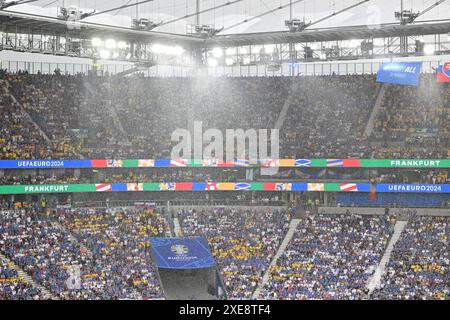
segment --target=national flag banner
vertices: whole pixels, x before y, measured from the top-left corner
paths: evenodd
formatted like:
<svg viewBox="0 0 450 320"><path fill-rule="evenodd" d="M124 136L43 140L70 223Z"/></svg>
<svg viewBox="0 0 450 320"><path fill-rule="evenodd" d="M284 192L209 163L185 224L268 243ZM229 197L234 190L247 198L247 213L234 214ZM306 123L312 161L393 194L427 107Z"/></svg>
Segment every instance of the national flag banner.
<svg viewBox="0 0 450 320"><path fill-rule="evenodd" d="M444 83L450 83L450 62L446 62L446 63L439 65L437 72L437 82Z"/></svg>
<svg viewBox="0 0 450 320"><path fill-rule="evenodd" d="M186 167L188 163L188 160L184 159L173 159L171 160L170 161L170 167Z"/></svg>
<svg viewBox="0 0 450 320"><path fill-rule="evenodd" d="M201 182L203 183L194 182L192 185L192 191L202 191L206 190L206 183Z"/></svg>
<svg viewBox="0 0 450 320"><path fill-rule="evenodd" d="M217 186L218 190L223 191L228 191L235 190L235 183L218 183Z"/></svg>
<svg viewBox="0 0 450 320"><path fill-rule="evenodd" d="M324 184L322 183L308 183L307 188L308 191L324 191Z"/></svg>
<svg viewBox="0 0 450 320"><path fill-rule="evenodd" d="M95 168L106 168L107 166L107 160L91 160L92 167Z"/></svg>
<svg viewBox="0 0 450 320"><path fill-rule="evenodd" d="M237 167L249 167L250 165L250 161L245 159L237 159L236 161L235 159L234 166Z"/></svg>
<svg viewBox="0 0 450 320"><path fill-rule="evenodd" d="M154 159L141 159L139 160L138 161L138 167L153 167L155 166L155 162Z"/></svg>
<svg viewBox="0 0 450 320"><path fill-rule="evenodd" d="M214 190L218 190L218 188L217 183L208 183L210 182L206 183L205 188L205 190L213 191Z"/></svg>
<svg viewBox="0 0 450 320"><path fill-rule="evenodd" d="M125 159L127 160L123 160L122 167L125 168L134 168L138 167L138 160L134 159Z"/></svg>
<svg viewBox="0 0 450 320"><path fill-rule="evenodd" d="M150 183L144 183L143 188L144 186L144 191L159 191L161 190L160 185L161 184L157 182L154 182Z"/></svg>
<svg viewBox="0 0 450 320"><path fill-rule="evenodd" d="M174 183L160 183L160 191L174 191L176 188L176 184Z"/></svg>
<svg viewBox="0 0 450 320"><path fill-rule="evenodd" d="M292 183L292 191L307 191L308 187L307 185L309 184L306 183Z"/></svg>
<svg viewBox="0 0 450 320"><path fill-rule="evenodd" d="M279 167L294 167L296 162L296 160L292 159L279 159Z"/></svg>
<svg viewBox="0 0 450 320"><path fill-rule="evenodd" d="M234 161L229 162L225 161L223 161L219 160L218 162L217 160L216 166L219 167L234 167L235 165Z"/></svg>
<svg viewBox="0 0 450 320"><path fill-rule="evenodd" d="M260 182L255 182L251 183L251 190L254 191L260 191L264 190L264 183Z"/></svg>
<svg viewBox="0 0 450 320"><path fill-rule="evenodd" d="M123 161L121 160L107 160L107 167L110 168L122 167L123 165Z"/></svg>
<svg viewBox="0 0 450 320"><path fill-rule="evenodd" d="M360 161L359 159L344 159L343 162L343 166L346 167L351 167L356 168L354 167L359 167L361 166Z"/></svg>
<svg viewBox="0 0 450 320"><path fill-rule="evenodd" d="M295 162L295 167L311 167L311 160L305 159L296 159Z"/></svg>
<svg viewBox="0 0 450 320"><path fill-rule="evenodd" d="M203 167L216 167L218 162L218 160L216 159L205 159L204 161L203 159L202 165L203 163Z"/></svg>
<svg viewBox="0 0 450 320"><path fill-rule="evenodd" d="M276 183L276 188L275 186L276 191L291 191L292 189L292 184L290 183Z"/></svg>
<svg viewBox="0 0 450 320"><path fill-rule="evenodd" d="M264 191L276 191L276 183L264 183Z"/></svg>
<svg viewBox="0 0 450 320"><path fill-rule="evenodd" d="M96 190L98 192L108 192L112 191L112 185L110 184L95 184Z"/></svg>
<svg viewBox="0 0 450 320"><path fill-rule="evenodd" d="M165 159L155 159L154 166L157 167L170 167L171 165L171 160Z"/></svg>
<svg viewBox="0 0 450 320"><path fill-rule="evenodd" d="M264 168L271 167L279 167L279 159L265 159L267 160L262 160L261 165L261 167L266 167Z"/></svg>
<svg viewBox="0 0 450 320"><path fill-rule="evenodd" d="M343 167L344 165L343 160L341 159L327 159L327 165L325 166L330 167Z"/></svg>
<svg viewBox="0 0 450 320"><path fill-rule="evenodd" d="M340 184L340 191L347 192L358 192L358 187L356 183L348 183L346 184Z"/></svg>
<svg viewBox="0 0 450 320"><path fill-rule="evenodd" d="M143 191L144 189L144 187L143 183L128 183L127 186L127 191Z"/></svg>
<svg viewBox="0 0 450 320"><path fill-rule="evenodd" d="M189 159L187 163L187 166L190 167L202 167L202 160L199 160Z"/></svg>
<svg viewBox="0 0 450 320"><path fill-rule="evenodd" d="M249 183L235 183L235 190L251 190L251 184Z"/></svg>
<svg viewBox="0 0 450 320"><path fill-rule="evenodd" d="M193 189L193 183L176 183L175 190L176 191L192 191Z"/></svg>
<svg viewBox="0 0 450 320"><path fill-rule="evenodd" d="M115 192L121 192L128 191L127 184L123 183L114 183L116 184L112 184L112 191Z"/></svg>

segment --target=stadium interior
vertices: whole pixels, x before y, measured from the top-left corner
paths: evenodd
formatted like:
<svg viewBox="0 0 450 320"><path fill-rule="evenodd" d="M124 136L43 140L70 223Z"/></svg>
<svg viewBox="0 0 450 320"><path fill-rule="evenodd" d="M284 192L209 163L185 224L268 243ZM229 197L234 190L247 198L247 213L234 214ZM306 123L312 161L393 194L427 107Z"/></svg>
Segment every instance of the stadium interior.
<svg viewBox="0 0 450 320"><path fill-rule="evenodd" d="M0 0L0 300L450 300L450 1L422 0L107 0Z"/></svg>

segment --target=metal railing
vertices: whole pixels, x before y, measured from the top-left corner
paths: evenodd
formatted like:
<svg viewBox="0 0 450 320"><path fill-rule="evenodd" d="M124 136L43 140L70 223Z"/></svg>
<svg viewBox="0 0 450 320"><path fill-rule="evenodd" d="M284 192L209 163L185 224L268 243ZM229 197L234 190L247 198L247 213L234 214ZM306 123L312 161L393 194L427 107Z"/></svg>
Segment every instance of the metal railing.
<svg viewBox="0 0 450 320"><path fill-rule="evenodd" d="M274 69L272 65L266 64L219 66L206 69L209 76L232 77L248 76L253 77L276 76L310 76L333 75L375 74L383 62L390 61L388 59L374 61L360 61L356 60L350 61L317 62L299 63L291 64L287 63L281 64ZM61 63L39 62L15 61L4 60L0 62L0 68L5 69L12 73L22 71L26 71L31 74L53 74L57 68L63 74L68 74L72 75L81 74L87 74L95 70L98 75L114 75L125 71L134 68L134 64L98 64L94 67L92 64L80 63ZM194 68L186 66L166 65L156 65L152 67L140 69L139 72L148 77L188 77L196 74ZM438 59L423 60L422 73L433 73L440 64L450 60L450 58L446 59L446 55ZM398 57L395 61L401 61Z"/></svg>

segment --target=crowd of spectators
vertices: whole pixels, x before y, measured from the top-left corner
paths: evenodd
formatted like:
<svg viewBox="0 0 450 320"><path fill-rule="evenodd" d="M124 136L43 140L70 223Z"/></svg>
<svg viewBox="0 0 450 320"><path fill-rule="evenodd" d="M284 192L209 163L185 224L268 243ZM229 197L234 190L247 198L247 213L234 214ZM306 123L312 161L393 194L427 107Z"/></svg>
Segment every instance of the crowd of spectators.
<svg viewBox="0 0 450 320"><path fill-rule="evenodd" d="M298 82L298 88L292 101L288 115L280 135L281 153L287 158L360 158L373 156L373 151L368 141L363 134L376 99L376 85L374 75L362 75L360 76L340 76L300 77L294 80Z"/></svg>
<svg viewBox="0 0 450 320"><path fill-rule="evenodd" d="M270 279L261 292L259 298L268 299L363 299L367 296L366 286L369 278L373 273L383 254L393 230L390 222L386 216L330 215L318 215L309 217L298 225L297 229L286 249L270 272Z"/></svg>
<svg viewBox="0 0 450 320"><path fill-rule="evenodd" d="M0 130L0 158L22 159L45 158L52 156L51 148L41 135L38 129L33 126L26 113L19 107L18 103L11 98L9 94L10 86L6 80L0 79L0 112L2 123ZM2 73L0 69L0 78Z"/></svg>
<svg viewBox="0 0 450 320"><path fill-rule="evenodd" d="M419 86L408 86L388 85L381 109L374 123L374 131L371 139L381 143L378 153L380 157L389 158L447 158L449 149L450 117L450 87L436 82L435 74L422 74Z"/></svg>
<svg viewBox="0 0 450 320"><path fill-rule="evenodd" d="M218 208L210 210L181 210L178 214L183 233L187 236L201 235L206 237L219 268L226 288L229 299L250 299L257 286L260 282L288 229L291 213L285 210L256 209L252 210Z"/></svg>
<svg viewBox="0 0 450 320"><path fill-rule="evenodd" d="M273 267L268 268L288 230L292 212L285 209L235 209L226 207L211 209L181 209L176 212L184 236L200 235L206 237L219 269L229 299L251 299L265 272L269 270L269 279L260 292L258 299L449 299L450 293L449 218L411 215L408 223L395 246L379 286L370 295L367 285L382 257L393 232L394 219L388 215L376 216L348 214L344 215L311 215L302 219L288 245ZM0 299L44 299L45 295L18 274L12 262L19 266L37 282L49 290L54 297L65 299L163 299L164 295L152 263L149 236L170 236L169 221L154 207L130 208L61 208L54 214L44 214L32 206L27 209L3 209L0 213L0 252L10 261L0 258Z"/></svg>
<svg viewBox="0 0 450 320"><path fill-rule="evenodd" d="M372 298L377 299L394 299L429 300L434 299L439 300L450 299L450 257L449 253L450 235L450 217L442 217L416 216L411 219L401 235L392 252L390 260L386 268L386 272L381 282L380 287L373 292Z"/></svg>
<svg viewBox="0 0 450 320"><path fill-rule="evenodd" d="M79 209L61 214L58 218L46 216L32 208L18 210L2 210L0 221L0 251L24 270L38 283L49 289L54 296L64 299L147 299L164 297L156 280L145 240L149 236L164 234L166 224L157 212L149 212L141 210L122 211L110 213Z"/></svg>
<svg viewBox="0 0 450 320"><path fill-rule="evenodd" d="M41 291L23 279L12 265L12 263L7 261L0 258L0 300L37 300L45 298Z"/></svg>
<svg viewBox="0 0 450 320"><path fill-rule="evenodd" d="M155 236L166 236L170 233L167 221L157 212L153 209L140 210L119 208L106 210L72 210L60 214L58 219L91 253L92 257L103 270L107 270L112 274L114 283L118 294L124 294L126 298L136 299L140 298L149 299L161 298L163 296L151 259L149 238Z"/></svg>
<svg viewBox="0 0 450 320"><path fill-rule="evenodd" d="M2 127L1 158L112 158L169 158L174 144L170 137L174 130L191 128L193 121L202 121L204 131L209 128L226 129L274 129L284 104L289 103L289 110L280 132L281 158L380 158L406 158L411 157L448 158L449 140L449 88L436 83L432 75L423 75L420 87L387 86L381 110L375 120L373 133L369 138L364 135L379 89L373 75L280 77L212 78L146 78L141 75L120 78L110 77L28 74L9 74L4 69L0 73L2 92L0 96L1 116L9 120ZM46 141L28 119L28 114L51 141ZM12 101L10 93L17 99L17 103Z"/></svg>

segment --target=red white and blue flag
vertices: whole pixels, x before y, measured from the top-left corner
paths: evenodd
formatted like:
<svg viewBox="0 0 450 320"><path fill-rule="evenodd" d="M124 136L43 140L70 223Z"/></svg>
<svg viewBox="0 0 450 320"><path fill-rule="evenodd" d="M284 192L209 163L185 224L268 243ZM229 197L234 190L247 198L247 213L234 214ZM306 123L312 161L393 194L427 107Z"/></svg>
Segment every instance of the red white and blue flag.
<svg viewBox="0 0 450 320"><path fill-rule="evenodd" d="M111 192L112 190L112 185L110 184L96 184L95 187L96 187L96 191L99 192Z"/></svg>
<svg viewBox="0 0 450 320"><path fill-rule="evenodd" d="M450 62L446 62L445 64L439 65L437 73L437 82L444 83L450 83Z"/></svg>
<svg viewBox="0 0 450 320"><path fill-rule="evenodd" d="M340 190L344 192L358 192L358 185L355 183L348 183L346 184L340 184Z"/></svg>
<svg viewBox="0 0 450 320"><path fill-rule="evenodd" d="M170 166L173 167L186 167L188 163L189 162L185 159L174 159L170 161Z"/></svg>

